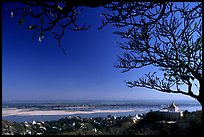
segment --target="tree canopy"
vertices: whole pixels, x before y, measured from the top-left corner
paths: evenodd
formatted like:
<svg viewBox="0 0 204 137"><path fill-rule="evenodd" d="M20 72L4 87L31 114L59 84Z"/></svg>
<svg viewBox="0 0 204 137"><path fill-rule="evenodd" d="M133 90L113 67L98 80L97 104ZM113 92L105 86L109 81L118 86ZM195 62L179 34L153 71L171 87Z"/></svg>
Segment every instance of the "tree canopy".
<svg viewBox="0 0 204 137"><path fill-rule="evenodd" d="M163 73L163 78L156 77L156 72L149 73L144 76L146 77L139 78L139 80L131 82L129 81L126 82L129 87L144 87L158 90L163 92L172 93L179 93L190 96L198 100L201 104L203 103L202 90L202 84L201 86L202 78L202 7L201 3L190 8L188 4L184 3L180 4L179 6L175 3L165 3L165 4L156 5L160 7L160 14L154 13L157 11L151 12L152 8L148 10L144 10L148 14L136 13L136 15L140 15L140 18L136 22L132 16L128 16L116 25L118 27L122 27L126 24L129 28L125 31L118 31L114 32L122 38L128 41L120 44L120 47L125 50L123 56L119 58L119 64L115 67L121 68L126 72L132 69L145 67L146 66L152 65L160 68ZM197 88L199 93L197 96L196 91L193 91L192 87L193 83ZM121 15L116 15L107 19L113 20ZM158 15L155 20L154 15ZM130 11L131 14L135 12ZM133 5L132 7L138 7ZM196 83L195 80L197 80L197 85ZM141 12L144 11L140 9ZM198 85L200 86L198 89Z"/></svg>

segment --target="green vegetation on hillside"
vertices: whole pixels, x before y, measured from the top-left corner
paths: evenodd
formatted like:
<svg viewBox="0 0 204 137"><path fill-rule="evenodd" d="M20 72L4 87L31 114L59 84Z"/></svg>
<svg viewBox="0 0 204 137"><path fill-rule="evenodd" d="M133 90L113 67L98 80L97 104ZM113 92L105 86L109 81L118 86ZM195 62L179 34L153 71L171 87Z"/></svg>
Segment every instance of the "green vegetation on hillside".
<svg viewBox="0 0 204 137"><path fill-rule="evenodd" d="M20 134L23 135L27 134L34 135L202 135L202 111L190 112L184 110L183 117L173 121L166 120L160 117L159 112L153 111L148 113L141 119L134 123L131 116L125 116L121 117L109 116L105 118L100 117L92 118L68 117L60 119L56 121L40 121L29 123L20 123L10 122L2 120L2 135L16 135Z"/></svg>
<svg viewBox="0 0 204 137"><path fill-rule="evenodd" d="M202 111L191 112L191 113L187 111L184 111L184 116L175 121L168 121L164 120L160 117L159 116L158 112L149 112L144 118L144 119L135 124L129 128L128 133L131 135L203 135L202 126Z"/></svg>

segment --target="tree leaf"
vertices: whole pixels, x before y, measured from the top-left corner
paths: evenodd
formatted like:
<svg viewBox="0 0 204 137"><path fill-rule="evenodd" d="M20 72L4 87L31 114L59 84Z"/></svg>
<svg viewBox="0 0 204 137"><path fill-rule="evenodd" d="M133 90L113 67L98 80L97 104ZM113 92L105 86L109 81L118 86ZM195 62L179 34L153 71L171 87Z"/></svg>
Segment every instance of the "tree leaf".
<svg viewBox="0 0 204 137"><path fill-rule="evenodd" d="M43 23L44 25L44 19L42 17L40 21L42 26Z"/></svg>
<svg viewBox="0 0 204 137"><path fill-rule="evenodd" d="M39 42L43 41L42 40L41 36L40 38L39 36Z"/></svg>
<svg viewBox="0 0 204 137"><path fill-rule="evenodd" d="M182 48L181 51L183 53L185 53L184 48Z"/></svg>
<svg viewBox="0 0 204 137"><path fill-rule="evenodd" d="M19 26L23 24L24 22L24 17L22 17L18 22L18 24Z"/></svg>
<svg viewBox="0 0 204 137"><path fill-rule="evenodd" d="M32 30L40 27L36 25L29 25L31 26L27 27L27 30Z"/></svg>
<svg viewBox="0 0 204 137"><path fill-rule="evenodd" d="M44 37L43 31L41 31L39 35L39 42L42 42L42 40Z"/></svg>
<svg viewBox="0 0 204 137"><path fill-rule="evenodd" d="M198 90L198 85L196 83L195 85L197 88Z"/></svg>
<svg viewBox="0 0 204 137"><path fill-rule="evenodd" d="M14 12L12 10L10 14L11 16L12 19L14 15Z"/></svg>
<svg viewBox="0 0 204 137"><path fill-rule="evenodd" d="M57 6L59 10L63 10L63 8L61 6L57 5Z"/></svg>
<svg viewBox="0 0 204 137"><path fill-rule="evenodd" d="M36 30L33 34L32 37L32 41L34 41L34 38L35 34L40 30Z"/></svg>
<svg viewBox="0 0 204 137"><path fill-rule="evenodd" d="M164 73L165 78L167 75L167 73Z"/></svg>
<svg viewBox="0 0 204 137"><path fill-rule="evenodd" d="M197 22L195 22L194 25L194 30L197 26Z"/></svg>

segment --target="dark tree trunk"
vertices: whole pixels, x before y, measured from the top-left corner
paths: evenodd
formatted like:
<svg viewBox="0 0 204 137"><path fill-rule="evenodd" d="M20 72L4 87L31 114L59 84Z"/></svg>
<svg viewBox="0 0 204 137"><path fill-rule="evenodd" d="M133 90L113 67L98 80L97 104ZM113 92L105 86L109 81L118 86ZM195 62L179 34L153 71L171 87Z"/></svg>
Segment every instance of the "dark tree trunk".
<svg viewBox="0 0 204 137"><path fill-rule="evenodd" d="M203 109L204 101L204 100L200 95L197 100L198 100L202 107Z"/></svg>
<svg viewBox="0 0 204 137"><path fill-rule="evenodd" d="M204 101L202 101L202 100L198 102L201 104L201 105L203 109Z"/></svg>
<svg viewBox="0 0 204 137"><path fill-rule="evenodd" d="M204 102L203 93L203 91L202 93L203 89L202 86L200 86L199 95L197 99L201 105L203 109Z"/></svg>

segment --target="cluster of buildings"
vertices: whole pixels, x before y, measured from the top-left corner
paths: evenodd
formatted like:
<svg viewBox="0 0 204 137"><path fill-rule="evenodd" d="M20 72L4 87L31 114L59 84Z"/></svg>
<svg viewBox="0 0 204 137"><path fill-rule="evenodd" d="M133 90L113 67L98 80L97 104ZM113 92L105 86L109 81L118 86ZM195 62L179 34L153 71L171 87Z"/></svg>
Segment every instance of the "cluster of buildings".
<svg viewBox="0 0 204 137"><path fill-rule="evenodd" d="M172 123L172 120L176 120L181 117L183 116L183 111L178 110L180 109L174 104L176 103L172 103L172 104L159 110L160 111L157 111L159 116L165 120L171 120ZM133 123L137 123L136 122L144 117L144 114L136 114L133 118Z"/></svg>
<svg viewBox="0 0 204 137"><path fill-rule="evenodd" d="M26 120L26 122L24 122L25 127L27 127L26 131L22 134L27 135L31 135L32 134L32 130L31 132L32 128L30 127L34 126L38 126L41 131L37 132L36 135L42 135L43 133L46 129L47 128L42 125L44 125L44 121L38 121L40 122L33 121L30 123L29 124Z"/></svg>
<svg viewBox="0 0 204 137"><path fill-rule="evenodd" d="M73 117L69 116L57 121L52 122L52 124L46 123L45 125L43 121L36 121L28 122L24 122L24 125L26 128L25 132L21 133L24 135L40 135L54 133L58 133L60 134L64 132L66 133L65 130L69 131L70 132L74 132L78 130L82 134L86 133L85 131L89 132L93 132L97 134L103 134L104 131L106 127L110 127L114 125L115 122L119 122L125 121L123 120L127 118L125 117L118 117L109 115L106 117L99 117L87 119L88 118L83 118L76 116ZM63 122L63 127L62 125ZM47 130L46 128L47 126ZM67 130L68 129L70 130Z"/></svg>

